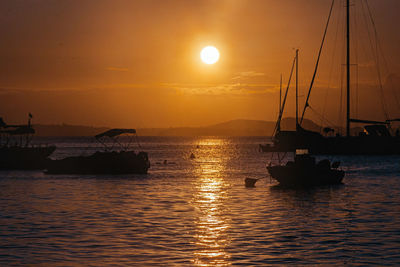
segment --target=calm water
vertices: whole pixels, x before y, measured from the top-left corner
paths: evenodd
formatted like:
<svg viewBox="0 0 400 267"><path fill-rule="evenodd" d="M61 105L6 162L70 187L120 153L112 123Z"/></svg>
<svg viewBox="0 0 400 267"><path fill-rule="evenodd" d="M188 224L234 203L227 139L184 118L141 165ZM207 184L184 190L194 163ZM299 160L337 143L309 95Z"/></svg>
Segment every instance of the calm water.
<svg viewBox="0 0 400 267"><path fill-rule="evenodd" d="M265 164L270 161L270 155L257 152L257 145L266 140L258 138L141 138L141 145L149 154L152 164L148 175L98 176L45 175L38 171L26 172L0 172L0 265L5 266L13 265L84 266L118 265L123 266L175 266L282 265L400 265L400 157L327 157L342 160L342 168L347 171L344 181L344 185L303 190L281 189L268 179L258 181L255 188L244 188L245 177L261 178L266 176ZM87 139L52 139L58 146L54 158L86 153ZM193 161L188 158L191 152L197 156ZM158 164L167 158L169 164Z"/></svg>

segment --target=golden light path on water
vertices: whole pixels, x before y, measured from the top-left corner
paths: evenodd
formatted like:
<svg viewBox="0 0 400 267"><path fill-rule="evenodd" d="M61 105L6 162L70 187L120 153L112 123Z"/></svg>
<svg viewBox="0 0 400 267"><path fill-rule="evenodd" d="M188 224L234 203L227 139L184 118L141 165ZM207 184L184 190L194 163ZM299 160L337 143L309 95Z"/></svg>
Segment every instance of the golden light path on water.
<svg viewBox="0 0 400 267"><path fill-rule="evenodd" d="M218 139L207 139L203 140L199 140L199 144L202 148L200 154L196 155L196 172L197 178L194 183L195 191L192 202L196 212L195 231L195 235L196 245L198 248L195 253L193 263L197 266L225 266L230 265L229 259L230 255L225 249L230 241L228 237L227 231L230 227L230 221L229 212L226 205L229 198L228 191L229 183L226 182L222 174L226 167L226 164L229 159L224 153L223 147L226 145L224 140Z"/></svg>
<svg viewBox="0 0 400 267"><path fill-rule="evenodd" d="M244 181L245 177L266 178L265 164L270 161L271 155L257 152L258 145L265 138L195 138L145 137L146 144L154 163L148 176L66 176L46 175L38 171L27 172L3 171L0 178L0 266L219 266L239 265L244 266L342 266L351 265L374 266L400 266L399 246L400 234L400 195L399 156L376 156L372 157L356 156L333 156L330 161L341 160L346 170L345 184L340 186L303 189L280 188L266 179L257 182L256 188L245 188ZM71 156L78 152L83 153L88 144L85 137L58 140L59 154ZM175 164L162 164L165 159ZM195 155L194 159L189 158L191 153Z"/></svg>

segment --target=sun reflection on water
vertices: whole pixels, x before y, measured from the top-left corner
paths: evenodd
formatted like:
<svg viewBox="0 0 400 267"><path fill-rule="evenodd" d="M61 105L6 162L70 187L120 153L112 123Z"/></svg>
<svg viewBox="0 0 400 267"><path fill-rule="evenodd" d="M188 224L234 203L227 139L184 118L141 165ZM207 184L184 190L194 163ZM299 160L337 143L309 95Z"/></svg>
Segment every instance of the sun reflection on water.
<svg viewBox="0 0 400 267"><path fill-rule="evenodd" d="M227 232L230 226L229 210L226 204L228 197L227 190L229 185L225 180L221 173L225 170L227 158L224 154L224 147L226 144L220 139L203 139L198 143L202 146L197 153L196 164L195 168L197 178L194 183L194 193L192 203L196 211L195 225L196 224L195 237L197 250L194 253L193 263L197 266L225 266L230 265L230 256L226 249L230 241Z"/></svg>

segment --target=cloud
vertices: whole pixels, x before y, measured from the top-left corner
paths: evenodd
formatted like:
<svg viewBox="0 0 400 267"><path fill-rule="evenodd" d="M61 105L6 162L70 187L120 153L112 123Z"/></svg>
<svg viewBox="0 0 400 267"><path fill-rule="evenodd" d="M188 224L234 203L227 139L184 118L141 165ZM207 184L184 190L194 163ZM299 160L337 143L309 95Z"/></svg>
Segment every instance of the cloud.
<svg viewBox="0 0 400 267"><path fill-rule="evenodd" d="M263 95L269 93L275 92L280 89L274 84L252 83L237 83L211 84L181 84L177 83L169 84L162 85L169 88L175 89L177 93L182 94L207 95L255 95L253 94Z"/></svg>
<svg viewBox="0 0 400 267"><path fill-rule="evenodd" d="M261 94L265 94L278 91L279 89L278 85L265 82L265 74L260 72L252 71L245 71L241 72L237 72L235 76L231 78L231 82L219 83L162 83L161 86L167 88L173 89L179 94L209 95L244 95ZM259 79L259 77L264 77L263 79Z"/></svg>
<svg viewBox="0 0 400 267"><path fill-rule="evenodd" d="M23 93L23 90L14 88L7 88L1 87L0 90L0 94L3 95L14 95Z"/></svg>
<svg viewBox="0 0 400 267"><path fill-rule="evenodd" d="M376 67L376 62L372 60L364 62L360 62L356 65L359 67L362 68L371 68Z"/></svg>
<svg viewBox="0 0 400 267"><path fill-rule="evenodd" d="M243 71L245 72L240 72L236 75L238 76L233 77L232 80L238 80L249 79L249 78L265 76L265 74L260 72L250 71Z"/></svg>

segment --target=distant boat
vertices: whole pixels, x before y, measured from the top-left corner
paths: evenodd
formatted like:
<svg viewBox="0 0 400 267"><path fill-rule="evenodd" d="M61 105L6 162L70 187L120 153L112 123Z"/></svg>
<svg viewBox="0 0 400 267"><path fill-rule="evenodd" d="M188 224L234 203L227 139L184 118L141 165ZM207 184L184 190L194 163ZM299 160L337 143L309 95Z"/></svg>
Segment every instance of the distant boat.
<svg viewBox="0 0 400 267"><path fill-rule="evenodd" d="M35 131L31 123L32 116L30 113L27 125L12 125L6 124L2 118L0 118L0 169L5 170L12 170L14 169L19 170L40 169L44 169L47 158L52 154L56 148L55 146L44 145L46 146L33 145L31 142Z"/></svg>
<svg viewBox="0 0 400 267"><path fill-rule="evenodd" d="M289 161L285 164L271 165L267 166L267 169L272 178L278 181L280 185L290 187L304 187L324 185L330 185L341 184L345 174L343 170L338 169L340 162L335 162L331 165L330 161L326 159L316 162L315 158L309 155L307 150L297 150L293 161Z"/></svg>
<svg viewBox="0 0 400 267"><path fill-rule="evenodd" d="M350 1L346 0L346 102L346 134L343 136L337 133L335 134L333 128L325 127L323 131L325 135L317 132L307 130L302 127L302 123L305 112L310 106L309 101L311 91L314 83L323 46L331 15L334 1L332 3L330 12L323 37L314 72L302 114L300 120L298 114L298 83L297 79L298 67L298 50L297 50L285 95L282 105L280 96L279 114L276 126L273 135L272 144L263 144L259 146L260 151L265 152L288 152L293 151L298 148L308 149L313 154L333 154L356 155L381 155L400 154L400 135L398 131L392 136L390 129L391 123L400 121L400 119L392 119L388 118L384 121L377 121L352 118L350 108L350 77L351 79L350 67ZM288 91L295 64L296 66L296 131L282 131L280 125L285 106ZM355 136L350 134L350 127L351 123L355 123L364 124L364 131Z"/></svg>
<svg viewBox="0 0 400 267"><path fill-rule="evenodd" d="M126 147L116 139L121 135L126 134L136 134L136 129L111 129L95 136L95 140L99 141L104 146L102 151L95 152L94 154L87 156L74 156L56 160L48 160L46 167L45 173L52 174L146 174L150 167L150 163L147 153L142 151L137 153L130 149L130 141ZM105 138L113 142L110 147L106 146Z"/></svg>

